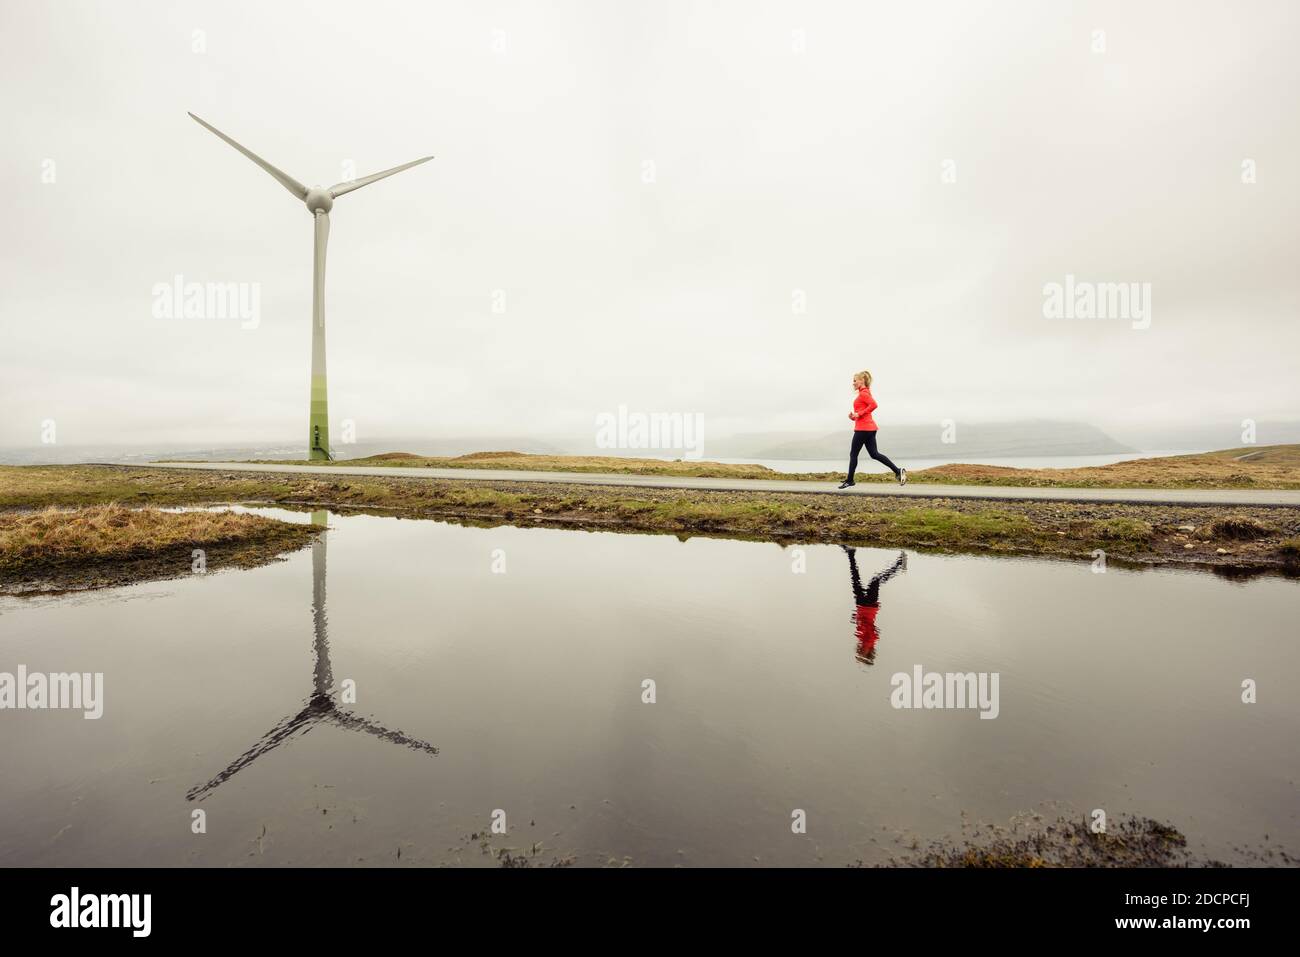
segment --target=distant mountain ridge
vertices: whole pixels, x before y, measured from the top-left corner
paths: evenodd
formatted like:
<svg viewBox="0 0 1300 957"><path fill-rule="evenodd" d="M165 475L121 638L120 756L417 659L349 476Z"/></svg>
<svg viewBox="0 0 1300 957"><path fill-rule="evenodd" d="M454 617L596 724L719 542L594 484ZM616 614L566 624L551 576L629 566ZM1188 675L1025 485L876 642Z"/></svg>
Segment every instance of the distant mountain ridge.
<svg viewBox="0 0 1300 957"><path fill-rule="evenodd" d="M891 425L880 432L880 445L892 455L916 458L950 458L956 462L965 457L1062 456L1128 454L1139 450L1120 442L1099 428L1086 423L1045 420L1023 420L1011 422L956 424L952 434L956 441L944 443L944 430L938 425ZM829 433L762 433L740 434L716 441L706 439L704 456L791 460L822 460L843 457L850 438L849 428Z"/></svg>
<svg viewBox="0 0 1300 957"><path fill-rule="evenodd" d="M0 464L15 465L88 463L143 464L160 459L226 461L291 459L305 457L305 443L285 440L280 442L251 443L246 445L222 444L143 443L90 445L78 444L0 448ZM537 454L555 455L566 453L560 447L532 437L508 436L466 436L442 438L392 438L332 444L331 450L337 459L361 458L382 453L401 451L430 456L453 456L490 449L505 448Z"/></svg>

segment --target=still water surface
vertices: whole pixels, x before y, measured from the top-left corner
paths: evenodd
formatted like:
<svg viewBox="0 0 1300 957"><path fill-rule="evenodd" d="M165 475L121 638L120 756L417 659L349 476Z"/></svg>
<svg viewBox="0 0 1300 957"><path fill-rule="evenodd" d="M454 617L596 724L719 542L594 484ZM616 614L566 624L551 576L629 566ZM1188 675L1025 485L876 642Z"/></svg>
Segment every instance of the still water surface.
<svg viewBox="0 0 1300 957"><path fill-rule="evenodd" d="M59 598L0 599L0 670L104 672L104 716L96 722L69 711L0 711L0 865L491 864L478 839L500 808L510 831L491 845L583 864L830 864L883 861L910 842L960 836L963 822L1004 822L1021 812L1139 814L1173 823L1200 853L1248 864L1239 847L1300 847L1298 808L1297 584L1272 578L1241 584L1190 572L1090 571L1089 564L924 555L845 549L504 527L484 529L382 517L330 515L323 541L269 566ZM982 721L975 710L903 710L890 707L892 674L925 671L999 673L998 718ZM1241 681L1258 680L1259 703L1241 703ZM791 833L793 810L807 812L807 835ZM191 832L194 809L206 812L206 834ZM355 682L356 704L339 701L344 681ZM643 703L644 680L654 680L655 703ZM306 514L256 510L295 522Z"/></svg>

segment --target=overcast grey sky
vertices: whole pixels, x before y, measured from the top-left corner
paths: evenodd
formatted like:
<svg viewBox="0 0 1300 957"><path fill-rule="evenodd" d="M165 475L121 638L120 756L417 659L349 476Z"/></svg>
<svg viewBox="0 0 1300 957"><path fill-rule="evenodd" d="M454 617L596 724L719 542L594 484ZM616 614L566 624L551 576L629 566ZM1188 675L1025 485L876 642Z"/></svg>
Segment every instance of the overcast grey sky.
<svg viewBox="0 0 1300 957"><path fill-rule="evenodd" d="M361 436L589 432L597 413L617 408L704 413L710 432L845 427L850 373L872 369L881 424L1056 416L1106 423L1296 418L1298 396L1300 5L1291 2L943 3L778 2L330 3L6 2L0 5L3 203L0 243L0 445L38 445L42 420L56 420L61 443L265 441L301 437L307 422L312 218L281 186L185 115L190 109L304 183L325 185L373 172L431 153L435 161L339 199L333 212L326 310L332 421L353 418ZM1119 320L1046 320L1043 287L1070 274L1082 281L1151 283L1150 328ZM153 288L179 273L188 281L260 283L261 323L154 318ZM1257 182L1243 183L1243 161L1253 160Z"/></svg>

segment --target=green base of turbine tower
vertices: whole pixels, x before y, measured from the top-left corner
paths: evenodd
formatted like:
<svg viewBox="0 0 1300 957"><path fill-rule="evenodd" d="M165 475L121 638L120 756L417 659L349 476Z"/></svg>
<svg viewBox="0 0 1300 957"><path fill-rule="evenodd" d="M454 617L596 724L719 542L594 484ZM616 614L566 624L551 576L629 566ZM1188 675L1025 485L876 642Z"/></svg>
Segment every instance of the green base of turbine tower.
<svg viewBox="0 0 1300 957"><path fill-rule="evenodd" d="M330 461L328 414L326 384L324 377L313 377L311 388L308 447L310 461Z"/></svg>

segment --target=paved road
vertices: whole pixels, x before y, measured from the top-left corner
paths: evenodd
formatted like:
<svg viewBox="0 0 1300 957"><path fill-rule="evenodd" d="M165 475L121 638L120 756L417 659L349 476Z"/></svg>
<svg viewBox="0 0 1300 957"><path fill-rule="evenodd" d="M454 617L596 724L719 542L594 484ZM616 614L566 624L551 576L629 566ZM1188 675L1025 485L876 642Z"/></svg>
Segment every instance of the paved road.
<svg viewBox="0 0 1300 957"><path fill-rule="evenodd" d="M481 481L534 482L656 488L790 492L845 495L885 495L924 498L958 498L1004 500L1048 500L1082 502L1182 504L1200 504L1234 506L1300 506L1300 490L1188 490L993 487L925 484L914 484L901 488L893 484L861 484L849 490L837 491L834 483L782 480L712 478L451 468L270 465L206 462L202 463L155 463L147 467L213 471L403 477Z"/></svg>

